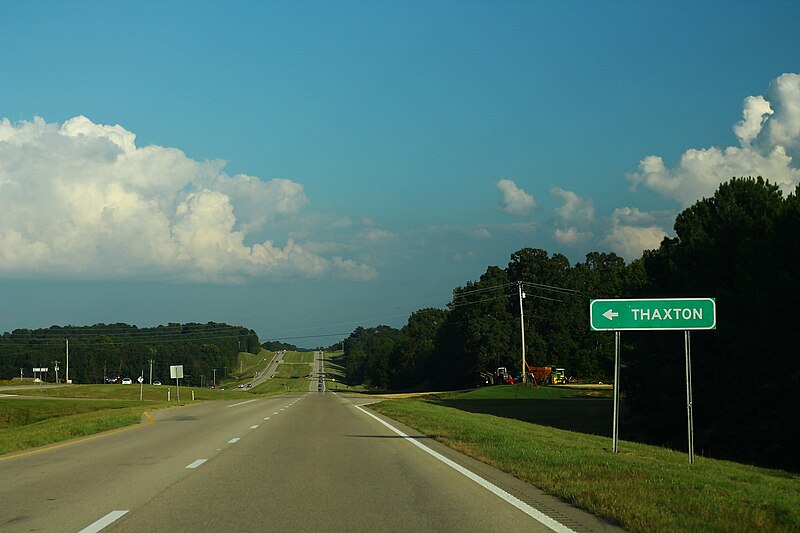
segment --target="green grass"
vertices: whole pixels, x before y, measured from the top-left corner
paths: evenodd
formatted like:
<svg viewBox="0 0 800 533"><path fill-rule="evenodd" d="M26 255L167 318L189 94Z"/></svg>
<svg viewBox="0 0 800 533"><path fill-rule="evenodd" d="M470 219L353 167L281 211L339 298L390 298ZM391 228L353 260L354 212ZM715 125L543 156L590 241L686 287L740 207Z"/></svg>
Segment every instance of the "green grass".
<svg viewBox="0 0 800 533"><path fill-rule="evenodd" d="M308 392L310 381L306 379L286 379L277 377L266 381L249 390L250 393L260 395L275 395L292 392Z"/></svg>
<svg viewBox="0 0 800 533"><path fill-rule="evenodd" d="M694 466L688 464L687 454L652 446L622 441L618 455L610 452L610 438L572 432L516 420L503 419L487 414L469 412L440 404L440 400L427 401L415 399L386 401L370 406L375 410L415 428L457 450L492 465L542 489L634 531L797 531L800 526L800 477L788 473L698 457Z"/></svg>
<svg viewBox="0 0 800 533"><path fill-rule="evenodd" d="M488 414L584 433L606 436L611 436L612 424L613 402L608 398L613 391L605 389L576 389L557 387L534 387L519 385L496 385L462 393L436 395L430 399L442 406L452 407L464 411Z"/></svg>
<svg viewBox="0 0 800 533"><path fill-rule="evenodd" d="M448 398L463 400L483 400L490 399L494 400L507 399L582 399L611 398L613 393L612 389L602 388L572 388L553 386L530 386L519 384L517 385L500 385L483 387L468 391L448 394Z"/></svg>
<svg viewBox="0 0 800 533"><path fill-rule="evenodd" d="M105 384L107 385L71 385L67 386L37 389L38 388L11 391L14 395L58 398L113 399L120 400L139 401L140 389L139 384L133 385ZM193 391L197 400L229 399L241 397L241 393L234 390L225 390L180 386L181 401L191 401ZM177 390L174 383L158 386L142 385L142 398L146 401L166 401L169 390L172 402L177 400Z"/></svg>
<svg viewBox="0 0 800 533"><path fill-rule="evenodd" d="M0 455L7 453L59 442L67 439L85 436L134 424L140 421L144 411L163 408L166 402L136 402L107 400L93 401L89 400L21 399L0 399Z"/></svg>
<svg viewBox="0 0 800 533"><path fill-rule="evenodd" d="M254 354L247 352L239 352L237 362L234 368L228 368L227 373L227 377L220 379L220 370L217 371L218 385L227 388L235 388L239 384L246 384L253 380L254 375L263 371L269 365L275 353L261 349L258 354Z"/></svg>
<svg viewBox="0 0 800 533"><path fill-rule="evenodd" d="M34 386L39 384L32 381L24 381L4 380L0 380L0 386Z"/></svg>
<svg viewBox="0 0 800 533"><path fill-rule="evenodd" d="M303 363L291 364L284 363L279 365L278 366L275 374L275 378L290 379L306 378L312 373L312 365Z"/></svg>
<svg viewBox="0 0 800 533"><path fill-rule="evenodd" d="M335 391L342 391L365 392L367 389L363 384L353 385L346 384L346 373L343 364L343 351L337 351L335 352L325 352L325 362L324 367L326 375L326 390Z"/></svg>
<svg viewBox="0 0 800 533"><path fill-rule="evenodd" d="M300 363L313 364L314 360L314 352L287 352L282 359L284 363Z"/></svg>

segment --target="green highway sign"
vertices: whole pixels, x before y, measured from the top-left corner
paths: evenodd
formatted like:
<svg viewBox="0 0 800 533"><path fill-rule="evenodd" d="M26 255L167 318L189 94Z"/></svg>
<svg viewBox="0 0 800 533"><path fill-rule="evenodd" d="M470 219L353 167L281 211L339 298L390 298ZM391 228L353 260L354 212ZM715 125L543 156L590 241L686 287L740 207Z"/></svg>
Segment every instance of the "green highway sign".
<svg viewBox="0 0 800 533"><path fill-rule="evenodd" d="M714 298L679 298L675 299L599 299L590 301L590 330L599 331L642 330L705 330L716 329L716 307Z"/></svg>

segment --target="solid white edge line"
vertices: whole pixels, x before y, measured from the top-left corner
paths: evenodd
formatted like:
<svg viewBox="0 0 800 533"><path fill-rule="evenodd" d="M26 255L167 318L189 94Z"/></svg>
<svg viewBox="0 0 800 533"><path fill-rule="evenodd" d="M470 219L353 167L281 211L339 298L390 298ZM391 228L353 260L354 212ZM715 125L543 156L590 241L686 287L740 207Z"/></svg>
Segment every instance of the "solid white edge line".
<svg viewBox="0 0 800 533"><path fill-rule="evenodd" d="M260 426L258 425L254 425L249 428L251 429L256 429Z"/></svg>
<svg viewBox="0 0 800 533"><path fill-rule="evenodd" d="M193 462L185 467L185 468L189 469L193 469L198 467L208 460L206 459L198 459Z"/></svg>
<svg viewBox="0 0 800 533"><path fill-rule="evenodd" d="M401 437L442 462L499 497L552 530L561 533L575 533L573 530L555 520L533 507L481 477L437 452L420 443L414 438L404 433L377 416L356 405L356 408L379 422Z"/></svg>
<svg viewBox="0 0 800 533"><path fill-rule="evenodd" d="M121 517L129 511L127 510L115 510L78 532L79 533L97 533Z"/></svg>

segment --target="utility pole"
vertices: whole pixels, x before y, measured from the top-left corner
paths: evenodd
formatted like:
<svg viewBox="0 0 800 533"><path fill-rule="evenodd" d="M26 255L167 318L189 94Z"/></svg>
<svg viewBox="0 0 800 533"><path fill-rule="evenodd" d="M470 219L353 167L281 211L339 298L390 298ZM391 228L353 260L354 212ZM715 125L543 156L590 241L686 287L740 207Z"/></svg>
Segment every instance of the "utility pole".
<svg viewBox="0 0 800 533"><path fill-rule="evenodd" d="M59 383L58 372L59 370L58 361L53 361L55 372L55 383L57 384Z"/></svg>
<svg viewBox="0 0 800 533"><path fill-rule="evenodd" d="M66 379L65 377L67 385L68 384L70 383L69 372L69 343L67 338L66 341Z"/></svg>
<svg viewBox="0 0 800 533"><path fill-rule="evenodd" d="M213 384L216 389L216 373L217 369L215 367L213 370Z"/></svg>
<svg viewBox="0 0 800 533"><path fill-rule="evenodd" d="M520 313L521 342L522 364L522 369L523 383L527 383L526 351L525 345L524 326L524 319L523 300L526 296L522 288L522 281L518 281L518 286Z"/></svg>
<svg viewBox="0 0 800 533"><path fill-rule="evenodd" d="M154 361L155 360L151 359L149 361L150 368L149 369L149 384L152 385L153 381L152 377L153 365Z"/></svg>

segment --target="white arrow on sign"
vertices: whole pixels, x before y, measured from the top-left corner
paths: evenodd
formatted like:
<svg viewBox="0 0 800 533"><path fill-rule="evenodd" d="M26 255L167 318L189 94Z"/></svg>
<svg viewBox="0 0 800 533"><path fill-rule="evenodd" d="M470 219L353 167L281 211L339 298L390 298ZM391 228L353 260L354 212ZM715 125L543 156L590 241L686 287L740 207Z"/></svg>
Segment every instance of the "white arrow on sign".
<svg viewBox="0 0 800 533"><path fill-rule="evenodd" d="M601 315L603 316L609 320L611 320L615 317L616 317L620 316L618 312L614 312L612 311L614 310L610 309Z"/></svg>

